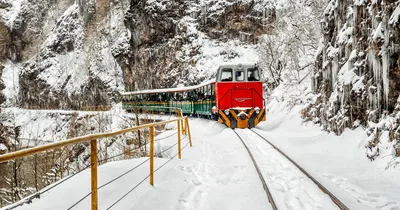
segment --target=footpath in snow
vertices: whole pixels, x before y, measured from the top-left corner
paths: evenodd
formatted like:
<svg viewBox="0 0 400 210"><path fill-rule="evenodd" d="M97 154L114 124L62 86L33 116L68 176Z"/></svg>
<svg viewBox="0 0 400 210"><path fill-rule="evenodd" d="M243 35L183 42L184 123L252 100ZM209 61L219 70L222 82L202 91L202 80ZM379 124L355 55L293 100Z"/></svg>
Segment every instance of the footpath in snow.
<svg viewBox="0 0 400 210"><path fill-rule="evenodd" d="M184 210L195 209L272 209L251 160L242 144L232 130L214 121L199 119L190 119L193 147L188 146L184 149L181 160L175 158L155 173L155 185L151 186L147 180L117 203L112 205L148 175L149 171L149 163L147 162L125 176L99 190L99 209L106 209L113 205L111 209L180 209ZM383 157L371 163L366 157L364 147L365 135L363 130L347 131L340 137L321 131L319 127L310 123L303 123L297 109L289 112L282 110L270 111L266 122L261 123L255 130L273 142L307 170L351 209L367 209L400 210L400 168L387 167L388 157ZM272 161L261 166L262 173L268 175L271 189L280 192L276 197L285 205L279 205L280 209L326 209L331 202L302 184L303 179L299 172L288 168L287 160L282 163L278 155L262 142L252 138L253 149L256 149L256 158ZM42 195L40 199L33 200L32 204L22 206L16 209L67 209L90 192L90 171L86 170L62 184ZM142 158L108 163L99 167L99 186L125 172L146 160L148 158ZM177 139L176 135L156 143L156 150L164 150L175 143ZM164 158L156 158L155 168L163 164L176 154L176 147L164 156ZM72 209L90 209L90 196L89 196ZM173 134L176 130L169 130L156 137L161 138ZM310 206L311 201L319 204ZM188 142L185 138L183 145Z"/></svg>
<svg viewBox="0 0 400 210"><path fill-rule="evenodd" d="M193 141L193 147L187 146L183 151L181 160L176 158L155 173L154 188L147 180L110 209L219 209L272 209L249 156L242 144L231 130L216 122L200 119L192 119L190 122ZM29 205L25 205L16 209L67 209L90 192L90 171L86 170L73 178L42 195L42 199L36 199ZM119 199L149 174L149 163L147 162L132 172L111 184L99 190L99 209L106 209ZM99 167L99 186L146 160L145 158L127 160L108 163ZM175 143L177 139L176 135L162 141L155 148L166 148ZM88 197L72 209L90 209L90 195ZM155 168L166 162L167 158L161 159L157 158L155 162ZM168 131L158 136L161 138L169 135L175 131ZM176 154L176 148L168 155L172 156ZM183 145L187 142L185 138Z"/></svg>

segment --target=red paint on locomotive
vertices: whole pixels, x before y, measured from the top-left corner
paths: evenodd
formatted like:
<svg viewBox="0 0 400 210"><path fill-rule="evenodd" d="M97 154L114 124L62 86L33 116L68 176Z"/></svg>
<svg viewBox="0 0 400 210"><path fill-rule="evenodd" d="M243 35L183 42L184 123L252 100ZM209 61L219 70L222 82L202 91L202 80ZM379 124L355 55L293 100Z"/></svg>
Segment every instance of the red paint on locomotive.
<svg viewBox="0 0 400 210"><path fill-rule="evenodd" d="M257 126L258 122L266 120L265 114L262 83L260 77L260 70L258 66L253 64L248 64L244 65L240 64L228 64L220 66L217 72L215 85L216 109L213 109L213 113L218 117L218 121L226 125L231 128L251 128ZM218 113L214 111L218 109Z"/></svg>
<svg viewBox="0 0 400 210"><path fill-rule="evenodd" d="M262 108L264 105L262 94L262 82L217 82L215 87L216 89L216 105L218 110L224 110L234 108L253 108L257 107Z"/></svg>

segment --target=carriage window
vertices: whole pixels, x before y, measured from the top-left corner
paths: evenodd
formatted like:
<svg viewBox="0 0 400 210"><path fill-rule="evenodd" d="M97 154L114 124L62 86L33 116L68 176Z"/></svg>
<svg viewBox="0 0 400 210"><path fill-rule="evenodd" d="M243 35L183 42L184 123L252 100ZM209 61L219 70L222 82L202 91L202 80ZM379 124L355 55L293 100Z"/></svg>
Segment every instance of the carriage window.
<svg viewBox="0 0 400 210"><path fill-rule="evenodd" d="M237 69L236 74L235 80L238 81L244 81L245 80L244 71L238 70Z"/></svg>
<svg viewBox="0 0 400 210"><path fill-rule="evenodd" d="M221 76L221 81L232 81L232 69L228 68L224 69L222 69Z"/></svg>
<svg viewBox="0 0 400 210"><path fill-rule="evenodd" d="M182 98L184 101L188 100L188 92L186 91L182 93Z"/></svg>
<svg viewBox="0 0 400 210"><path fill-rule="evenodd" d="M260 79L259 77L258 68L249 68L248 71L248 76L247 80L250 81L259 81Z"/></svg>

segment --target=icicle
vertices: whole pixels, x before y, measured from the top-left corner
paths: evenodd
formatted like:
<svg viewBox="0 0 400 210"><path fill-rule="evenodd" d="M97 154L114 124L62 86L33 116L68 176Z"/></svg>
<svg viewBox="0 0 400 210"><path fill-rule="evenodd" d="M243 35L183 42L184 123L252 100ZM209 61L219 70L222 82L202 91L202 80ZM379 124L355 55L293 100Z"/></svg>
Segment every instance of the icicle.
<svg viewBox="0 0 400 210"><path fill-rule="evenodd" d="M387 48L389 45L389 36L388 23L388 19L387 15L384 15L382 23L383 27L384 39L384 43L382 47L382 67L383 73L382 77L384 93L384 108L388 110L389 100L389 75L388 77L389 70L389 66L390 58L389 53Z"/></svg>

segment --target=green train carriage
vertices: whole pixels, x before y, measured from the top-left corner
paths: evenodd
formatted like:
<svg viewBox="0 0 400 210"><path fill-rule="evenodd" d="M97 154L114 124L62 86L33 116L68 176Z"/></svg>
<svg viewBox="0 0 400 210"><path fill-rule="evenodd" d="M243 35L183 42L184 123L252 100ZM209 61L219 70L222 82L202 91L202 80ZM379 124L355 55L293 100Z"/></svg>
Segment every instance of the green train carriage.
<svg viewBox="0 0 400 210"><path fill-rule="evenodd" d="M129 92L121 93L121 97L123 109L128 111L141 110L145 110L149 112L162 112L167 113L171 111L174 113L175 109L171 110L171 108L181 108L184 115L196 115L212 119L212 109L216 106L215 97L215 82L210 82L201 85L181 88L161 89L150 90Z"/></svg>

